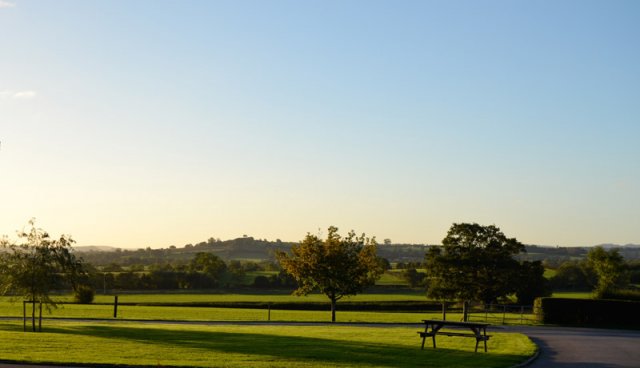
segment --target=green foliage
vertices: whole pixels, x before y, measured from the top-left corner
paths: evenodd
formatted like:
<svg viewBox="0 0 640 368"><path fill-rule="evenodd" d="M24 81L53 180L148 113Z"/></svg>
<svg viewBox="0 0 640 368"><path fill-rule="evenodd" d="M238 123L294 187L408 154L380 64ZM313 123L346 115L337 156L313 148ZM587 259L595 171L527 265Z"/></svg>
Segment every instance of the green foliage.
<svg viewBox="0 0 640 368"><path fill-rule="evenodd" d="M508 238L495 226L482 226L477 224L461 223L452 225L442 243L443 247L431 247L427 253L425 266L427 271L428 296L440 300L478 300L488 304L496 302L498 298L506 296L516 291L518 285L520 266L513 256L524 251L524 246L514 238Z"/></svg>
<svg viewBox="0 0 640 368"><path fill-rule="evenodd" d="M35 318L36 303L42 303L48 308L56 305L55 301L49 297L52 291L68 287L75 289L86 276L81 262L72 252L72 245L74 241L68 236L63 235L56 239L51 238L47 232L35 226L35 220L29 220L30 230L18 232L19 244L14 244L4 237L0 243L3 249L1 256L0 289L4 295L9 294L21 297L32 302L32 330L36 331Z"/></svg>
<svg viewBox="0 0 640 368"><path fill-rule="evenodd" d="M335 321L335 303L345 296L354 295L373 285L383 272L380 261L376 254L376 243L374 238L367 238L364 233L359 237L352 231L344 238L338 234L338 228L331 226L328 230L327 240L323 240L315 235L308 234L300 244L292 246L291 255L284 252L277 253L277 257L284 271L292 275L298 284L295 295L306 295L317 289L331 300L332 321Z"/></svg>
<svg viewBox="0 0 640 368"><path fill-rule="evenodd" d="M550 278L551 287L555 290L559 290L592 291L597 282L597 277L591 266L585 261L565 261L557 269L554 276Z"/></svg>
<svg viewBox="0 0 640 368"><path fill-rule="evenodd" d="M640 290L634 289L617 289L613 290L606 291L600 295L601 298L606 299L624 300L633 301L640 301Z"/></svg>
<svg viewBox="0 0 640 368"><path fill-rule="evenodd" d="M637 313L640 308L640 302L613 300L577 299L559 298L541 298L536 300L536 304L541 312L541 317L540 322L551 324L565 324L585 326L616 327L640 327L640 314Z"/></svg>
<svg viewBox="0 0 640 368"><path fill-rule="evenodd" d="M404 280L406 280L410 287L413 287L424 286L425 282L425 274L421 272L419 272L414 268L408 268L403 271L402 275Z"/></svg>
<svg viewBox="0 0 640 368"><path fill-rule="evenodd" d="M550 296L551 294L551 289L548 281L544 276L545 270L540 261L531 262L525 261L521 263L518 271L516 291L517 303L521 305L529 305L533 304L535 298L539 297Z"/></svg>
<svg viewBox="0 0 640 368"><path fill-rule="evenodd" d="M612 249L608 251L601 247L595 247L587 255L588 262L595 272L597 276L597 283L595 291L597 297L602 297L605 293L624 288L629 282L628 275L625 271L625 265L623 257L619 253L617 249Z"/></svg>
<svg viewBox="0 0 640 368"><path fill-rule="evenodd" d="M95 294L95 290L91 286L85 285L79 285L74 291L74 299L77 303L84 304L89 304L93 302Z"/></svg>

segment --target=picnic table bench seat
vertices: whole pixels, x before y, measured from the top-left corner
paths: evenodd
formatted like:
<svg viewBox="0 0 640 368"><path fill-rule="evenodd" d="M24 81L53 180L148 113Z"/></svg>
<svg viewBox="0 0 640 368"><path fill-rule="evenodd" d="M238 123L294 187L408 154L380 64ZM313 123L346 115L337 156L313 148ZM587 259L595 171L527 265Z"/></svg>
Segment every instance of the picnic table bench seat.
<svg viewBox="0 0 640 368"><path fill-rule="evenodd" d="M475 348L476 353L480 342L484 342L484 351L487 352L487 342L491 336L486 334L486 328L490 324L485 323L448 321L438 320L423 320L425 327L425 331L418 331L419 336L422 338L422 342L421 349L424 349L425 339L431 336L433 344L433 348L436 348L436 335L454 336L461 337L468 337L475 338L476 341ZM445 326L460 328L469 328L472 332L442 331L441 328Z"/></svg>

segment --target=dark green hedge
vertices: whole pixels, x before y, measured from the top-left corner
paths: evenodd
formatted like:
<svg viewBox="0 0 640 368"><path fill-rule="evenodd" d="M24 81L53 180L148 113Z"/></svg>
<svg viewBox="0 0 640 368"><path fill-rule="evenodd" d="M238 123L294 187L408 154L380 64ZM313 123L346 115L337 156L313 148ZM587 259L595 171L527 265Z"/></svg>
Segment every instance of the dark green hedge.
<svg viewBox="0 0 640 368"><path fill-rule="evenodd" d="M584 326L611 327L640 328L640 302L631 301L583 299L557 298L538 298L535 307L539 314L539 320L544 323L551 324L577 325Z"/></svg>
<svg viewBox="0 0 640 368"><path fill-rule="evenodd" d="M120 303L120 305L170 306L191 307L241 308L262 309L270 308L276 310L316 310L323 311L330 310L330 304L328 300L325 302L273 302L269 303L265 302L209 302L177 303ZM441 311L443 305L432 302L405 301L403 302L337 302L337 309L341 311L373 311L404 312Z"/></svg>

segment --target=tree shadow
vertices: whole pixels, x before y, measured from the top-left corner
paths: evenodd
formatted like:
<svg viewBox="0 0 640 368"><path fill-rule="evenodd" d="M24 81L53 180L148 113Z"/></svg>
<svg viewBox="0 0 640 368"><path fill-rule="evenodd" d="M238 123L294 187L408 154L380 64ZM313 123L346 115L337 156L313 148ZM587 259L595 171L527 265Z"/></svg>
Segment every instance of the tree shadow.
<svg viewBox="0 0 640 368"><path fill-rule="evenodd" d="M203 354L232 353L261 356L274 361L287 361L291 364L301 362L329 365L341 364L385 367L446 366L466 366L471 367L494 366L509 366L521 362L523 357L517 355L476 353L444 348L420 350L420 340L413 336L407 338L414 338L416 343L415 348L410 346L357 341L333 340L329 337L326 338L290 336L256 333L189 330L102 325L60 327L49 327L46 331L60 334L129 340L137 343L171 347L180 347L201 350ZM366 334L366 328L361 332Z"/></svg>

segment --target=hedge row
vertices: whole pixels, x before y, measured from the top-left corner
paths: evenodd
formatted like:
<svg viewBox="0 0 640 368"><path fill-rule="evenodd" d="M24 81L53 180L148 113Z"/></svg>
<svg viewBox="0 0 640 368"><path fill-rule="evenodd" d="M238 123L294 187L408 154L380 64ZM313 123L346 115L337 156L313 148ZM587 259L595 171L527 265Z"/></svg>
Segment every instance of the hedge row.
<svg viewBox="0 0 640 368"><path fill-rule="evenodd" d="M119 303L119 305L142 306L194 307L221 308L271 309L278 310L299 310L322 311L330 310L330 305L328 301L326 302L220 302L199 302L177 303ZM389 302L379 301L381 302L338 302L337 309L343 311L370 311L403 312L442 311L442 305L438 303L417 301Z"/></svg>
<svg viewBox="0 0 640 368"><path fill-rule="evenodd" d="M535 308L538 312L539 321L546 324L557 324L604 327L613 327L640 328L640 302L634 301L581 299L559 298L538 298L535 302Z"/></svg>

